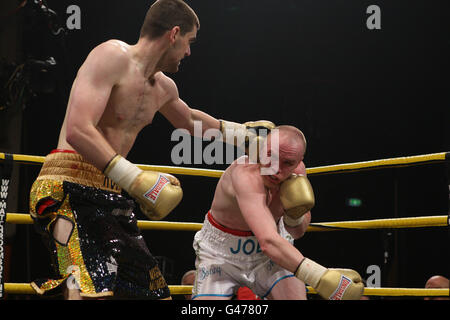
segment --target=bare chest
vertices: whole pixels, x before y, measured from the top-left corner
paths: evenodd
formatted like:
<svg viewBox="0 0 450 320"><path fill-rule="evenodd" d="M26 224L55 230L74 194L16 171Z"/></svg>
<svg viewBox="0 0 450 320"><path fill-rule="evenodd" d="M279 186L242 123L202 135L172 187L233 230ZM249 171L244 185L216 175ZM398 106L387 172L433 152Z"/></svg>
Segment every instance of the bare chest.
<svg viewBox="0 0 450 320"><path fill-rule="evenodd" d="M114 126L118 126L139 131L145 126L151 123L155 114L167 101L167 95L157 81L149 81L143 78L130 75L119 84L113 88L107 107L108 110L105 121Z"/></svg>

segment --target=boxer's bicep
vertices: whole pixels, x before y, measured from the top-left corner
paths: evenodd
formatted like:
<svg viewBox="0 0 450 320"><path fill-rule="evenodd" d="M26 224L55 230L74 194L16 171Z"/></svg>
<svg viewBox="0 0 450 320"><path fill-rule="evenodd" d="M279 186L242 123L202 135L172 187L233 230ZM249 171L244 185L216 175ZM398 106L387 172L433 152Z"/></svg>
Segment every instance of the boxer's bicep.
<svg viewBox="0 0 450 320"><path fill-rule="evenodd" d="M235 191L235 195L242 215L247 224L258 239L269 234L277 232L276 225L270 210L267 205L267 196L262 182L257 175L253 175L246 170L245 169L245 164L243 167L233 171L232 175L233 187Z"/></svg>
<svg viewBox="0 0 450 320"><path fill-rule="evenodd" d="M159 111L175 128L182 129L187 129L192 136L194 131L193 128L192 115L191 117L192 112L186 103L178 97L167 102Z"/></svg>
<svg viewBox="0 0 450 320"><path fill-rule="evenodd" d="M239 205L243 216L247 224L255 236L259 240L266 238L270 236L275 236L277 233L276 225L272 215L269 209L265 203L265 199L260 195L251 195L251 196L239 199L238 200Z"/></svg>
<svg viewBox="0 0 450 320"><path fill-rule="evenodd" d="M174 80L162 78L162 84L167 94L168 100L160 109L159 111L174 127L188 130L191 135L196 135L194 134L202 135L208 129L212 128L219 129L220 125L218 120L206 113L200 110L190 108L179 96L177 87L173 81ZM195 130L195 121L202 125L201 126L199 131Z"/></svg>
<svg viewBox="0 0 450 320"><path fill-rule="evenodd" d="M68 105L68 129L73 128L82 128L88 126L96 126L104 112L109 100L110 95L113 88L119 81L125 69L127 62L125 54L114 46L106 44L103 44L93 50L89 55L86 60L78 71L77 76L73 84Z"/></svg>
<svg viewBox="0 0 450 320"><path fill-rule="evenodd" d="M111 146L99 129L98 124L104 113L112 91L115 85L119 84L128 66L127 58L125 52L113 45L109 44L103 44L93 50L88 57L78 72L77 77L73 85L68 105L67 113L63 130L65 130L65 138L68 143L89 162L101 170L116 152Z"/></svg>

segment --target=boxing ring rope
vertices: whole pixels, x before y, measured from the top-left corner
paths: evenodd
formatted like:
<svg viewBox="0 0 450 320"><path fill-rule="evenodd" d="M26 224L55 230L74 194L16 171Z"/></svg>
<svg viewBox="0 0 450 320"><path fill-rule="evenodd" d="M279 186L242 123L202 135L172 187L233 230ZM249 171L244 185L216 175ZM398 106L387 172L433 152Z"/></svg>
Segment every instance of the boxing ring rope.
<svg viewBox="0 0 450 320"><path fill-rule="evenodd" d="M442 296L449 296L449 289L433 288L429 289L419 288L372 288L368 287L364 289L364 296L414 296L419 297L431 296L435 297ZM37 294L29 283L5 283L4 288L5 292L11 294L24 294L35 295ZM192 294L192 286L174 285L168 285L171 295ZM318 294L312 287L308 286L306 288L308 294Z"/></svg>
<svg viewBox="0 0 450 320"><path fill-rule="evenodd" d="M401 228L411 228L434 227L438 227L449 226L449 215L442 215L440 216L428 216L416 217L398 218L376 219L370 220L348 221L317 223L311 223L306 231L330 231L334 230L367 229Z"/></svg>
<svg viewBox="0 0 450 320"><path fill-rule="evenodd" d="M402 228L442 227L449 226L449 215L441 215L439 216L426 216L420 217L398 218L350 221L315 223L311 223L306 232L329 231L339 230L366 229ZM202 223L180 222L158 221L138 220L138 227L142 230L160 230L183 231L196 231L200 230L203 224ZM6 218L6 223L19 224L32 224L33 222L32 218L27 214L17 213L7 213Z"/></svg>
<svg viewBox="0 0 450 320"><path fill-rule="evenodd" d="M435 162L442 162L450 160L450 152L437 153L420 155L403 157L391 158L377 160L358 162L325 166L313 167L306 169L308 175L332 173L339 173L356 171L360 171L365 169L386 168L424 164Z"/></svg>
<svg viewBox="0 0 450 320"><path fill-rule="evenodd" d="M306 171L308 175L339 173L365 170L366 169L385 168L401 166L406 166L431 163L447 161L450 160L450 152L441 152L437 153L384 159L351 163L323 166L307 168ZM219 178L223 173L223 170L202 169L182 167L144 165L140 164L137 166L144 170L152 170L172 174L189 175ZM41 156L33 156L18 154L11 154L13 161L26 164L43 164L45 157ZM5 153L0 153L0 160L5 158Z"/></svg>
<svg viewBox="0 0 450 320"><path fill-rule="evenodd" d="M434 227L449 226L449 215L440 216L432 216L354 221L348 221L317 223L313 223L308 227L307 232L340 230L363 229L399 228ZM385 168L442 162L450 160L450 151L414 156L393 158L308 168L306 173L310 175L351 172L368 169ZM371 296L449 296L449 289L401 288L378 288L366 287L363 295ZM199 231L202 227L201 223L176 222L160 221L148 221L138 220L138 227L143 230ZM137 165L144 170L151 170L173 174L201 176L219 178L223 174L222 170L201 169L165 166ZM12 157L13 161L25 164L42 164L46 158L42 156L33 156L17 154L10 154L0 153L0 160ZM37 294L29 283L4 283L4 293L15 294ZM32 218L27 214L12 213L7 213L5 222L19 224L33 224ZM172 295L183 294L191 294L192 286L168 285ZM308 286L306 291L310 294L316 294L315 290Z"/></svg>
<svg viewBox="0 0 450 320"><path fill-rule="evenodd" d="M441 215L443 216L432 216L390 219L381 219L357 221L352 221L321 223L316 223L312 224L308 227L307 232L322 231L330 231L348 229L369 229L392 228L438 227L449 226L449 216ZM436 296L449 296L449 289L400 288L374 288L368 287L364 289L364 296ZM142 230L161 230L184 231L197 231L201 229L203 223L196 223L138 220L138 227ZM5 283L4 286L5 293L16 294L37 294L30 284L26 283ZM32 224L33 222L30 216L26 214L14 213L7 213L6 220L7 223L25 224ZM172 295L187 294L191 294L192 286L168 285ZM318 293L311 287L307 285L307 291L309 295Z"/></svg>

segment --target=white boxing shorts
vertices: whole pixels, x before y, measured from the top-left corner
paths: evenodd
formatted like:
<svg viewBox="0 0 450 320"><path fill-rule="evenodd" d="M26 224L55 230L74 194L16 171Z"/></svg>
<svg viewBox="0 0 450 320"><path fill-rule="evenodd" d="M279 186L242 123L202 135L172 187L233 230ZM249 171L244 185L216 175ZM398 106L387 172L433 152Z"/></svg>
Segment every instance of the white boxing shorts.
<svg viewBox="0 0 450 320"><path fill-rule="evenodd" d="M269 295L272 289L280 280L290 277L295 277L292 273L272 262L262 251L255 236L251 232L234 230L225 227L216 222L212 216L211 212L208 212L201 230L197 232L194 238L193 246L196 253L196 259L195 264L197 273L192 293L192 299L205 296L232 298L236 293L239 287L244 286L248 287L258 296L263 299ZM278 224L278 233L292 244L294 240L284 227L282 218Z"/></svg>

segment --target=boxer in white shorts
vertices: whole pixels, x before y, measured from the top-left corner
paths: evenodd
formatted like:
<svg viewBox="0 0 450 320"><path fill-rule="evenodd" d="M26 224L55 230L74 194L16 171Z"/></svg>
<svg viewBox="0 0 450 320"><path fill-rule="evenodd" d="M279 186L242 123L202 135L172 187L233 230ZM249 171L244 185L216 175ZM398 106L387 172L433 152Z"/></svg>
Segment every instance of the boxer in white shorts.
<svg viewBox="0 0 450 320"><path fill-rule="evenodd" d="M221 177L216 188L213 201L202 228L195 236L193 246L196 253L196 280L193 287L192 299L231 299L240 286L248 286L256 295L266 299L306 299L305 283L311 286L325 299L360 299L364 289L361 278L357 272L349 269L329 269L303 256L293 244L293 240L301 237L306 230L311 218L310 210L314 205L314 194L306 176L306 170L302 161L306 147L306 141L302 132L293 126L279 126L272 130L261 152L261 157L268 156L272 161L251 162L248 157L238 159L229 166ZM278 169L269 175L261 169L269 167ZM272 144L270 136L278 134L278 144Z"/></svg>
<svg viewBox="0 0 450 320"><path fill-rule="evenodd" d="M196 268L197 270L195 292L202 292L202 294L194 294L193 299L209 296L214 297L233 297L241 285L249 288L260 298L264 299L271 293L271 289L281 280L294 276L292 273L273 263L262 251L256 237L249 231L240 231L229 229L217 223L210 212L206 216L202 230L195 235L194 247L198 255ZM284 227L282 219L279 220L278 230L281 236L293 244L293 238Z"/></svg>

